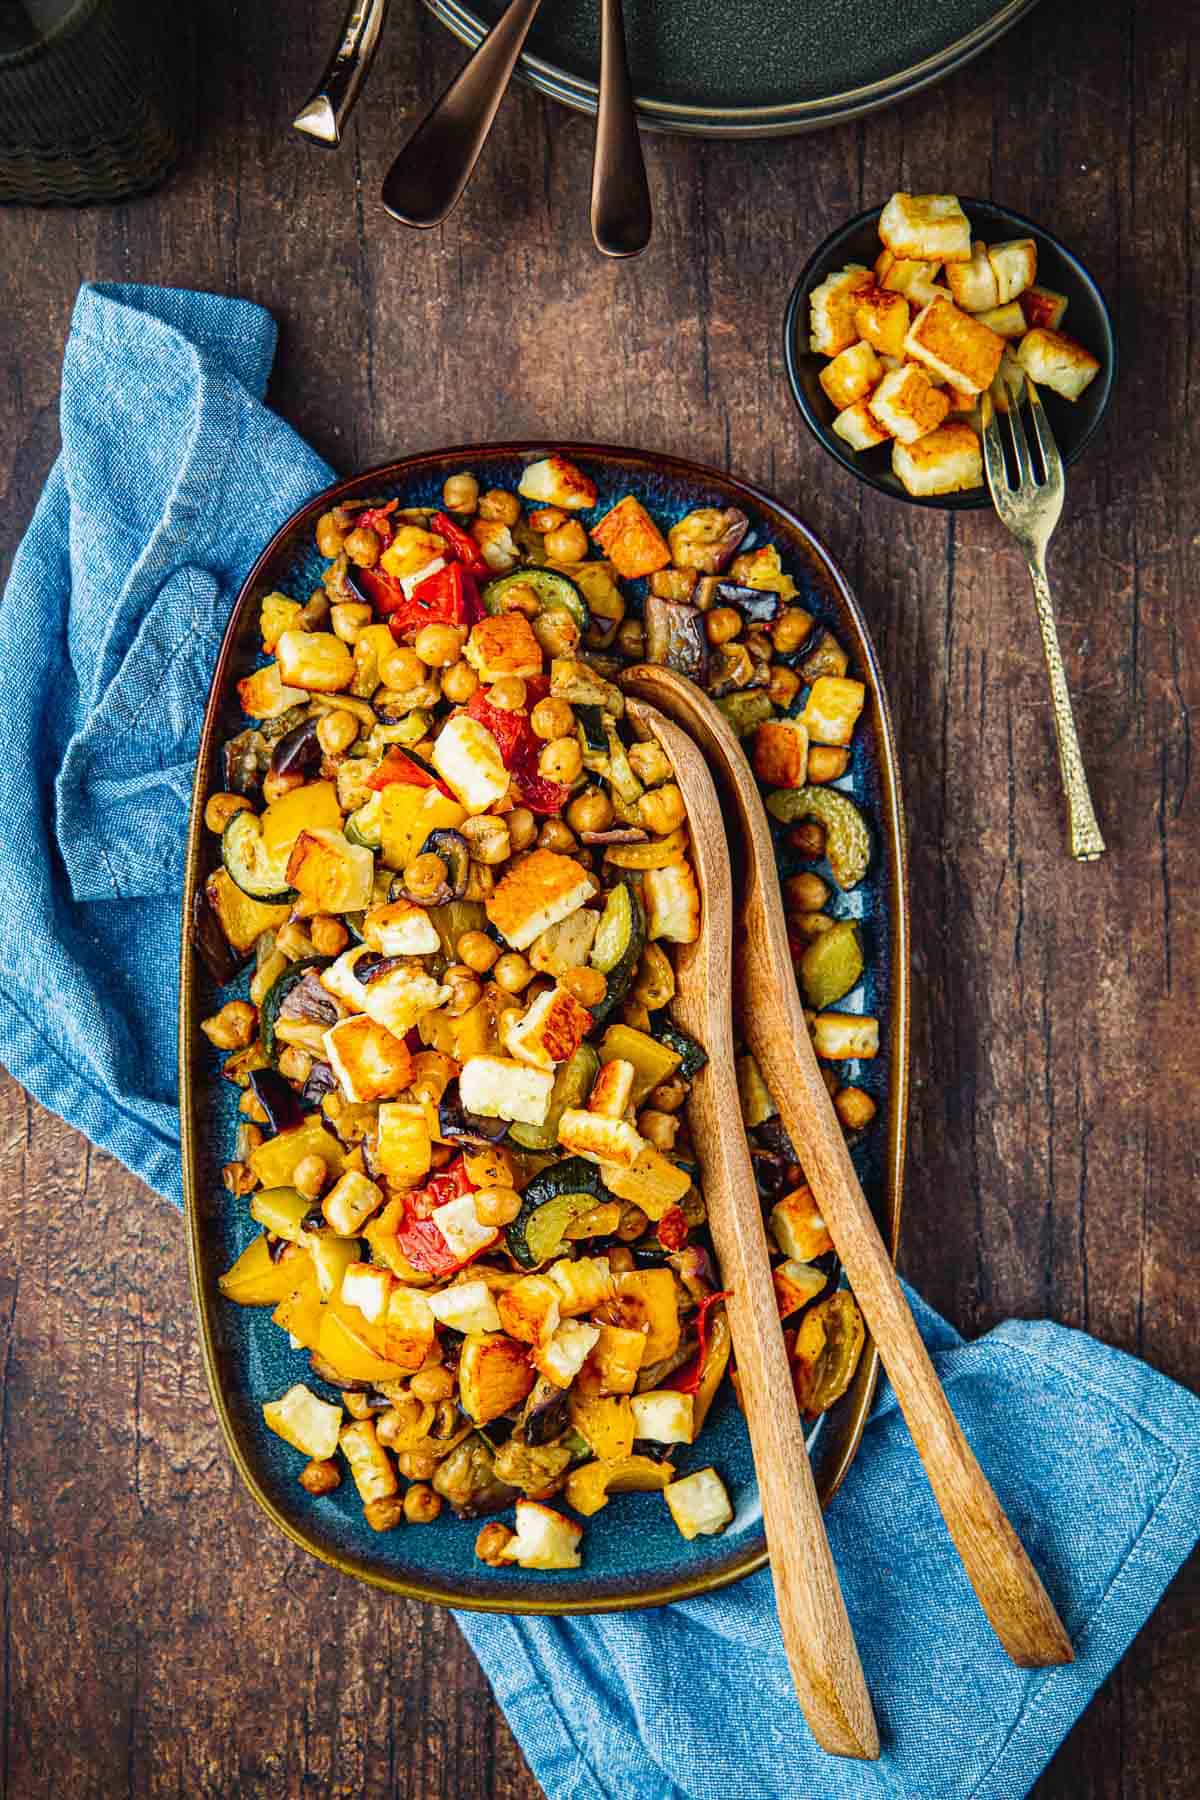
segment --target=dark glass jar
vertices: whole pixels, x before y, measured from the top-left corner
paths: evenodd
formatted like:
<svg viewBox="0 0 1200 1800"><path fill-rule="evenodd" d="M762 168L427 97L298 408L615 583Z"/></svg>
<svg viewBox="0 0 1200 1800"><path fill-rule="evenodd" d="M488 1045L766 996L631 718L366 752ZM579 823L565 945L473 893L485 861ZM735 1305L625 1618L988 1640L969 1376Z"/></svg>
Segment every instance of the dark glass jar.
<svg viewBox="0 0 1200 1800"><path fill-rule="evenodd" d="M191 0L42 0L0 0L0 202L79 204L116 201L154 187L165 177L179 155L185 135L185 83L180 77L191 39Z"/></svg>

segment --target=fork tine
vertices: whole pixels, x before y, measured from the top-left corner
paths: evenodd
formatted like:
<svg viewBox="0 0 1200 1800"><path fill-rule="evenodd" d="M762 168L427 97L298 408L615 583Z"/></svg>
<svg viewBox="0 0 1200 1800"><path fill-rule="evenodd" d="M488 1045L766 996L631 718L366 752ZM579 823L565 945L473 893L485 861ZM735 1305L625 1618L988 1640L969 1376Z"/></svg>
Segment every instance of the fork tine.
<svg viewBox="0 0 1200 1800"><path fill-rule="evenodd" d="M1018 491L1036 485L1030 452L1020 408L1011 391L1006 389L1008 400L1007 415L1013 438L1014 451L1019 479Z"/></svg>
<svg viewBox="0 0 1200 1800"><path fill-rule="evenodd" d="M981 397L981 414L984 457L989 486L996 504L1000 505L1000 497L1009 493L1006 464L996 410L990 392L985 391Z"/></svg>
<svg viewBox="0 0 1200 1800"><path fill-rule="evenodd" d="M1061 457L1038 391L1032 380L1026 377L1026 385L1034 434L1039 448L1048 485L1062 483L1063 471Z"/></svg>

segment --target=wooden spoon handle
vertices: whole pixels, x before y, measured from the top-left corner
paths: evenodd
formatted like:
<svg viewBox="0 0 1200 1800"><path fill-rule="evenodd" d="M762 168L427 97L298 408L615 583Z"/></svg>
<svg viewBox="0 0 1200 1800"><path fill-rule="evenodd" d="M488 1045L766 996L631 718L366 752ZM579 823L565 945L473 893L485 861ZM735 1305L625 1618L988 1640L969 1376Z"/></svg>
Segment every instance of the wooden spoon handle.
<svg viewBox="0 0 1200 1800"><path fill-rule="evenodd" d="M747 983L745 1033L780 1112L891 1381L944 1520L987 1617L1009 1656L1020 1667L1042 1667L1073 1661L1071 1643L1039 1577L950 1409L858 1180L820 1072L799 1001L779 907L771 909L748 900L742 950Z"/></svg>
<svg viewBox="0 0 1200 1800"><path fill-rule="evenodd" d="M758 1192L741 1122L734 1068L729 974L732 957L732 898L727 846L714 787L703 759L688 737L650 708L632 700L632 713L659 737L671 759L687 806L695 860L705 904L701 937L678 952L674 1019L706 1046L710 1060L694 1085L688 1111L723 1283L762 1506L782 1636L800 1705L816 1740L832 1754L869 1760L879 1755L879 1734L825 1530L796 1401L776 1306Z"/></svg>

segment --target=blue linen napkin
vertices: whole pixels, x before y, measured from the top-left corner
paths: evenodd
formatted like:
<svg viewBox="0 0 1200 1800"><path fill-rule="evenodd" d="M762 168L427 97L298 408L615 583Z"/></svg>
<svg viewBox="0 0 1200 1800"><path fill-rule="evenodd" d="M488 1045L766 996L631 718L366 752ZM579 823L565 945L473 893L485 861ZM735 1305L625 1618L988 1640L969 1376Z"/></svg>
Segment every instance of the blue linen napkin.
<svg viewBox="0 0 1200 1800"><path fill-rule="evenodd" d="M229 606L255 555L287 514L330 479L329 469L261 402L274 352L275 326L257 306L213 296L137 287L83 288L64 356L62 448L0 603L0 842L0 1057L29 1090L177 1205L181 1202L176 1103L176 942L191 768L208 681ZM877 1765L838 1763L815 1750L792 1697L767 1575L658 1611L574 1619L459 1617L535 1773L552 1800L673 1800L903 1796L911 1800L1014 1800L1026 1791L1150 1613L1200 1533L1200 1401L1139 1362L1052 1323L1009 1323L971 1345L918 1301L918 1316L953 1405L1063 1616L1078 1653L1071 1668L1029 1673L1008 1665L984 1621L950 1545L890 1390L884 1389L828 1526L885 1745Z"/></svg>

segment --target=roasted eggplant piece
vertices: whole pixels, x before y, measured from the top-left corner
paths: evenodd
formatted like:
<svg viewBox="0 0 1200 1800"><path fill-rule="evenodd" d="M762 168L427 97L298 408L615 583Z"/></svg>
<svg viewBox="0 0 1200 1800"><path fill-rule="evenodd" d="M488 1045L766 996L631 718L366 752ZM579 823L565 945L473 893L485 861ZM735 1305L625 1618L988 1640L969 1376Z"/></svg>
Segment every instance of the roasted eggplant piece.
<svg viewBox="0 0 1200 1800"><path fill-rule="evenodd" d="M735 608L748 624L770 625L781 610L782 603L780 595L772 590L761 590L729 582L720 582L716 591L718 604Z"/></svg>
<svg viewBox="0 0 1200 1800"><path fill-rule="evenodd" d="M648 841L649 834L639 827L619 827L602 831L580 832L580 841L589 846L601 846L643 843Z"/></svg>
<svg viewBox="0 0 1200 1800"><path fill-rule="evenodd" d="M369 985L400 968L408 959L378 951L371 951L357 958L354 965L354 977L361 985Z"/></svg>
<svg viewBox="0 0 1200 1800"><path fill-rule="evenodd" d="M249 727L227 741L222 750L223 782L224 790L254 800L261 799L263 781L270 767L271 753L269 745L261 730Z"/></svg>
<svg viewBox="0 0 1200 1800"><path fill-rule="evenodd" d="M421 854L437 854L447 865L448 892L424 903L428 905L442 905L464 899L470 875L470 848L461 834L454 829L440 828L429 833L421 847Z"/></svg>
<svg viewBox="0 0 1200 1800"><path fill-rule="evenodd" d="M645 648L646 660L669 668L697 682L704 683L708 662L708 645L701 615L689 604L665 600L650 594L644 604Z"/></svg>
<svg viewBox="0 0 1200 1800"><path fill-rule="evenodd" d="M726 568L745 537L749 523L747 516L737 508L701 507L689 513L669 530L668 539L673 561L678 567L695 570L708 575L718 574Z"/></svg>
<svg viewBox="0 0 1200 1800"><path fill-rule="evenodd" d="M293 1130L303 1124L304 1110L300 1097L276 1069L263 1069L250 1072L249 1084L256 1098L266 1114L270 1129L277 1135Z"/></svg>
<svg viewBox="0 0 1200 1800"><path fill-rule="evenodd" d="M281 972L264 997L260 1011L261 1032L264 1049L273 1062L278 1050L275 1029L280 1018L290 1017L328 1025L336 1023L345 1014L342 1006L316 979L316 972L328 965L330 958L308 958L291 964ZM312 977L312 987L306 988L302 999L297 992Z"/></svg>
<svg viewBox="0 0 1200 1800"><path fill-rule="evenodd" d="M575 706L574 711L582 729L587 751L603 756L607 750L607 739L605 731L603 707L588 703Z"/></svg>
<svg viewBox="0 0 1200 1800"><path fill-rule="evenodd" d="M203 963L211 979L219 986L224 986L233 980L248 958L235 953L229 943L205 892L198 890L194 896L190 934L193 947Z"/></svg>
<svg viewBox="0 0 1200 1800"><path fill-rule="evenodd" d="M496 1478L494 1452L487 1439L474 1431L441 1462L432 1479L434 1489L461 1519L473 1519L502 1510L518 1498L518 1490L503 1484Z"/></svg>
<svg viewBox="0 0 1200 1800"><path fill-rule="evenodd" d="M754 731L758 725L774 717L774 707L768 695L759 687L734 692L716 700L717 707L727 719L739 738L744 738Z"/></svg>
<svg viewBox="0 0 1200 1800"><path fill-rule="evenodd" d="M570 1400L568 1392L558 1387L544 1376L539 1377L526 1402L521 1422L521 1429L526 1443L532 1446L539 1446L560 1438L568 1429L570 1422Z"/></svg>
<svg viewBox="0 0 1200 1800"><path fill-rule="evenodd" d="M439 1104L439 1133L443 1139L486 1148L501 1141L508 1130L508 1121L501 1118L482 1117L462 1107L457 1080L453 1080L447 1086Z"/></svg>
<svg viewBox="0 0 1200 1800"><path fill-rule="evenodd" d="M301 1091L301 1099L306 1108L313 1110L319 1108L325 1096L336 1090L338 1082L329 1063L315 1062L312 1067Z"/></svg>
<svg viewBox="0 0 1200 1800"><path fill-rule="evenodd" d="M295 727L277 741L271 753L270 772L274 775L301 775L307 777L316 773L321 764L322 753L317 734L318 719L311 717Z"/></svg>
<svg viewBox="0 0 1200 1800"><path fill-rule="evenodd" d="M709 693L716 699L750 687L755 674L755 665L748 651L742 643L736 640L720 645L711 659L708 669L707 686Z"/></svg>

